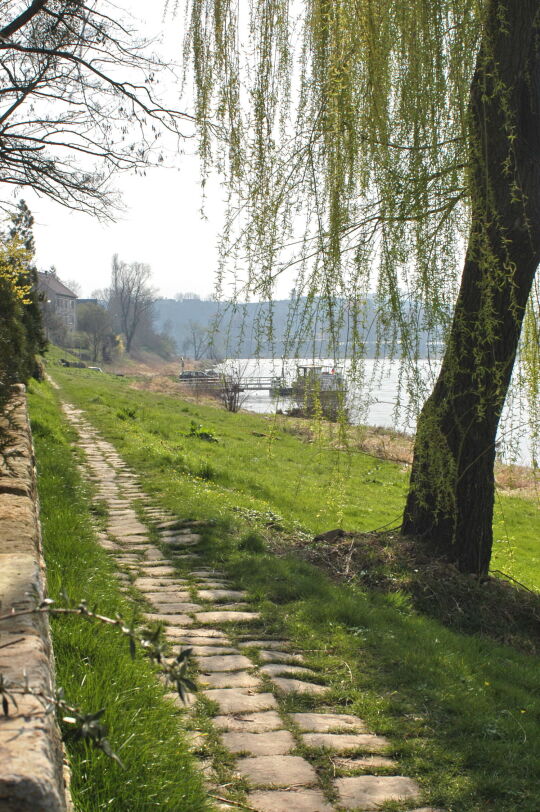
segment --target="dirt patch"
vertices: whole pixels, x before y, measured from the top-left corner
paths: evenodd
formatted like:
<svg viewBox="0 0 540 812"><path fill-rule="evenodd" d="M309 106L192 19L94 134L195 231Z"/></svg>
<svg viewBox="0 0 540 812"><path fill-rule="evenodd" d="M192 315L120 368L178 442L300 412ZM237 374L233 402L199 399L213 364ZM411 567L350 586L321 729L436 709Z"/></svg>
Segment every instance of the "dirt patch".
<svg viewBox="0 0 540 812"><path fill-rule="evenodd" d="M145 377L137 381L133 381L131 385L134 389L166 394L170 396L175 396L192 403L214 406L218 405L219 397L217 392L209 386L207 389L199 384L195 385L190 385L189 381L183 382L177 381L177 375L168 375L164 373Z"/></svg>
<svg viewBox="0 0 540 812"><path fill-rule="evenodd" d="M353 533L341 531L331 531L311 540L292 540L295 553L324 570L340 581L356 582L367 588L384 593L400 592L409 596L412 606L423 613L432 616L447 626L464 633L482 635L532 654L540 653L540 593L502 578L490 577L481 580L459 572L456 567L441 559L434 559L426 545L416 539L404 537L395 532L379 533ZM290 553L292 544L290 539L285 550Z"/></svg>

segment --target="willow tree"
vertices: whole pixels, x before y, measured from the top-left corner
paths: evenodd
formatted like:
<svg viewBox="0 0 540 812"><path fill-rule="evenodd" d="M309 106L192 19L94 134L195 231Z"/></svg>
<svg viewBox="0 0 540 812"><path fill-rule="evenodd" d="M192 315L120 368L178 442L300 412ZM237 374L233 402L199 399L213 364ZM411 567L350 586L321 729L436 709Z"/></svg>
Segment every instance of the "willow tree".
<svg viewBox="0 0 540 812"><path fill-rule="evenodd" d="M422 536L466 572L486 573L491 555L496 431L518 350L522 324L528 306L528 335L538 337L538 299L530 296L540 255L540 0L357 0L251 0L250 6L228 0L189 0L186 56L191 55L203 163L226 169L231 204L224 239L224 259L242 257L244 291L270 296L277 278L293 266L298 271L295 290L323 302L327 321L335 333L347 302L352 352L361 353L362 306L369 290L377 290L382 326L387 326L404 356L415 358L419 324L447 342L439 378L420 414L403 532ZM539 359L533 348L526 357Z"/></svg>

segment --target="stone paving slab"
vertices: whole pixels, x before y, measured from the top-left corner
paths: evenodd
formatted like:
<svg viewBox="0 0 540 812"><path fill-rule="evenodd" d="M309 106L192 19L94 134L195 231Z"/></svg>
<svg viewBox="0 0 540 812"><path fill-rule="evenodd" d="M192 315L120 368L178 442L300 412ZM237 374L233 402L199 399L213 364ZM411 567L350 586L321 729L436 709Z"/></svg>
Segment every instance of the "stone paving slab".
<svg viewBox="0 0 540 812"><path fill-rule="evenodd" d="M197 535L189 528L175 527L177 528L173 528L165 529L160 531L160 538L165 540L172 539L181 538L185 537L188 538L193 535Z"/></svg>
<svg viewBox="0 0 540 812"><path fill-rule="evenodd" d="M179 601L175 602L157 601L152 601L153 606L158 613L165 614L189 613L193 613L200 609L200 605L189 602L181 602Z"/></svg>
<svg viewBox="0 0 540 812"><path fill-rule="evenodd" d="M381 804L390 801L396 801L415 800L420 796L420 790L418 784L410 778L399 776L357 776L337 779L334 783L338 796L339 804L348 810L360 810L370 812L379 808Z"/></svg>
<svg viewBox="0 0 540 812"><path fill-rule="evenodd" d="M275 641L269 640L246 640L239 643L239 648L250 647L262 649L276 649L278 650L287 646L290 645L288 641L276 640ZM266 654L270 653L267 650Z"/></svg>
<svg viewBox="0 0 540 812"><path fill-rule="evenodd" d="M302 732L317 732L321 733L332 732L336 732L345 730L357 732L368 732L364 721L358 717L346 714L320 712L318 713L294 713L290 716Z"/></svg>
<svg viewBox="0 0 540 812"><path fill-rule="evenodd" d="M230 642L228 636L222 631L217 629L198 628L194 629L191 629L185 632L186 636L191 638L198 637L210 638L215 639L219 638L223 640L227 640L228 644Z"/></svg>
<svg viewBox="0 0 540 812"><path fill-rule="evenodd" d="M134 586L142 592L154 591L158 588L160 592L167 592L171 591L175 592L182 588L185 588L186 582L181 579L162 577L158 576L154 578L145 577L135 579Z"/></svg>
<svg viewBox="0 0 540 812"><path fill-rule="evenodd" d="M248 794L248 804L258 812L333 812L333 807L328 804L320 790L307 790L275 791L258 791Z"/></svg>
<svg viewBox="0 0 540 812"><path fill-rule="evenodd" d="M196 657L201 671L208 673L209 672L235 671L253 668L253 664L246 656L239 654L221 655L200 657Z"/></svg>
<svg viewBox="0 0 540 812"><path fill-rule="evenodd" d="M296 756L280 755L282 756L263 756L241 759L237 762L236 769L253 787L272 786L279 787L310 786L317 783L317 776L313 767L302 757Z"/></svg>
<svg viewBox="0 0 540 812"><path fill-rule="evenodd" d="M178 575L176 571L173 567L169 566L160 566L152 567L147 564L140 567L140 571L147 577L160 576L171 576Z"/></svg>
<svg viewBox="0 0 540 812"><path fill-rule="evenodd" d="M201 568L192 571L191 575L195 577L205 577L222 578L226 578L226 575L221 571L209 568Z"/></svg>
<svg viewBox="0 0 540 812"><path fill-rule="evenodd" d="M173 561L177 561L181 563L192 563L201 557L197 554L173 554L171 553L170 557Z"/></svg>
<svg viewBox="0 0 540 812"><path fill-rule="evenodd" d="M316 672L311 669L301 666L292 664L278 663L266 664L260 668L261 672L270 676L277 676L288 673L298 674L306 676L316 676Z"/></svg>
<svg viewBox="0 0 540 812"><path fill-rule="evenodd" d="M305 661L302 655L298 654L283 652L276 650L261 650L259 653L259 657L262 663L273 662L294 663L303 664Z"/></svg>
<svg viewBox="0 0 540 812"><path fill-rule="evenodd" d="M316 684L290 678L278 677L271 677L272 683L282 692L286 694L293 693L315 695L321 695L325 693L330 689L326 686L323 686Z"/></svg>
<svg viewBox="0 0 540 812"><path fill-rule="evenodd" d="M245 689L232 689L212 689L204 691L204 694L208 699L217 703L222 714L229 714L246 713L274 709L278 707L275 697L269 693L261 693L253 694Z"/></svg>
<svg viewBox="0 0 540 812"><path fill-rule="evenodd" d="M164 561L162 552L158 549L153 547L148 547L144 554L145 559L152 561Z"/></svg>
<svg viewBox="0 0 540 812"><path fill-rule="evenodd" d="M141 535L148 536L148 528L140 522L136 521L120 521L118 522L110 522L107 526L107 531L111 534L118 537L122 537L126 535Z"/></svg>
<svg viewBox="0 0 540 812"><path fill-rule="evenodd" d="M244 591L239 591L223 589L198 589L198 597L203 600L214 601L233 600L245 598L247 593Z"/></svg>
<svg viewBox="0 0 540 812"><path fill-rule="evenodd" d="M151 612L143 614L144 619L150 622L154 621L171 624L175 624L185 626L193 624L193 620L189 615L183 614L167 614Z"/></svg>
<svg viewBox="0 0 540 812"><path fill-rule="evenodd" d="M122 544L121 551L125 553L135 554L137 555L140 566L145 566L154 565L155 562L151 562L143 558L145 552L148 546L144 543L138 543L136 544ZM170 566L170 561L166 563Z"/></svg>
<svg viewBox="0 0 540 812"><path fill-rule="evenodd" d="M201 684L211 688L259 688L262 684L260 679L250 673L243 671L236 671L234 672L216 672L199 676L198 680Z"/></svg>
<svg viewBox="0 0 540 812"><path fill-rule="evenodd" d="M101 547L108 551L121 551L122 547L116 543L107 539L106 537L102 539L98 539L99 543Z"/></svg>
<svg viewBox="0 0 540 812"><path fill-rule="evenodd" d="M203 637L204 644L200 645L188 643L181 646L177 646L173 647L173 650L178 650L181 648L186 648L187 644L191 648L194 656L201 657L205 657L217 655L224 655L239 654L238 650L233 647L229 647L214 645L216 646L206 645L207 640Z"/></svg>
<svg viewBox="0 0 540 812"><path fill-rule="evenodd" d="M171 519L158 523L156 526L158 530L167 530L171 528L180 528L182 520L176 519ZM154 512L158 515L164 515L162 511L150 508L145 512L149 513Z"/></svg>
<svg viewBox="0 0 540 812"><path fill-rule="evenodd" d="M197 589L203 588L222 589L229 589L231 588L229 584L221 581L207 580L201 581L199 578L195 585Z"/></svg>
<svg viewBox="0 0 540 812"><path fill-rule="evenodd" d="M234 622L248 622L260 619L260 613L258 612L230 611L211 611L207 612L201 612L196 614L197 621L204 624L215 624Z"/></svg>
<svg viewBox="0 0 540 812"><path fill-rule="evenodd" d="M230 653L239 653L238 650L233 648L230 640L223 638L217 638L195 637L188 635L184 632L179 632L177 643L177 648L189 646L208 650L195 652L203 656L208 655ZM226 648L228 651L220 651L221 648Z"/></svg>
<svg viewBox="0 0 540 812"><path fill-rule="evenodd" d="M176 626L172 625L170 626L166 625L163 629L163 633L166 638L172 643L176 644L185 639L185 634L186 630L185 626ZM191 644L182 642L182 647L187 647Z"/></svg>
<svg viewBox="0 0 540 812"><path fill-rule="evenodd" d="M398 766L397 762L393 759L381 756L368 756L366 757L355 757L333 758L332 762L335 768L339 770L356 771L361 771L366 772L381 769L396 769Z"/></svg>
<svg viewBox="0 0 540 812"><path fill-rule="evenodd" d="M127 534L123 534L120 536L116 536L117 540L126 548L133 549L145 549L149 545L149 541L147 536L139 535L135 534L131 535Z"/></svg>
<svg viewBox="0 0 540 812"><path fill-rule="evenodd" d="M283 726L283 722L278 713L272 710L255 713L247 713L232 715L223 715L217 716L212 720L215 727L220 730L229 731L238 731L263 733L268 731L281 729Z"/></svg>
<svg viewBox="0 0 540 812"><path fill-rule="evenodd" d="M172 702L177 708L184 711L188 708L194 706L197 700L197 695L188 693L186 696L186 701L184 702L176 692L170 692L165 694L165 698Z"/></svg>
<svg viewBox="0 0 540 812"><path fill-rule="evenodd" d="M234 753L247 753L255 757L260 756L285 755L295 748L295 742L291 733L286 730L275 730L275 731L264 733L253 733L234 731L223 733L222 740L226 748Z"/></svg>
<svg viewBox="0 0 540 812"><path fill-rule="evenodd" d="M172 603L180 601L190 601L190 593L185 590L181 590L180 587L175 588L167 587L163 590L158 587L153 587L160 589L157 591L140 590L144 595L145 598L150 601L157 601L160 603Z"/></svg>
<svg viewBox="0 0 540 812"><path fill-rule="evenodd" d="M161 539L162 543L173 549L178 548L190 547L195 546L201 542L201 536L197 534L192 534L188 536L184 535Z"/></svg>
<svg viewBox="0 0 540 812"><path fill-rule="evenodd" d="M409 811L412 812L446 812L446 811L440 808L427 807L423 807L421 808L417 808Z"/></svg>
<svg viewBox="0 0 540 812"><path fill-rule="evenodd" d="M305 744L310 747L323 747L332 750L337 753L343 753L352 750L361 749L370 752L378 752L390 746L390 742L384 737L371 734L331 733L304 733L302 737Z"/></svg>

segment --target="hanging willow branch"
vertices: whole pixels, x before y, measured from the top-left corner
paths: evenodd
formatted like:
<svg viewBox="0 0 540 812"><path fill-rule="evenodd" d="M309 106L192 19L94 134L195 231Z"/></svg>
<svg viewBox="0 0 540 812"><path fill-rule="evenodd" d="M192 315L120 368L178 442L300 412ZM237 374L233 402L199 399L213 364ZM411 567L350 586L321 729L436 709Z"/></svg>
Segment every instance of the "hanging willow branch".
<svg viewBox="0 0 540 812"><path fill-rule="evenodd" d="M188 0L185 58L191 60L204 173L214 166L225 172L230 207L224 228L217 291L225 290L225 273L231 271L235 299L255 297L272 301L277 285L289 285L296 300L285 343L290 355L313 325L314 311L319 329L328 335L328 355L358 357L365 351L370 300L375 295L377 351L415 360L426 349L437 354L451 322L472 216L473 187L478 178L472 166L482 150L476 149L469 94L482 41L486 65L491 55L485 36L492 22L504 33L508 26L508 2L489 0L361 0L308 0L300 4L282 0L252 0L243 4L226 0ZM488 92L496 95L509 142L515 125L509 90L496 75ZM269 339L274 336L271 306L263 326ZM485 315L488 332L498 318L487 307ZM502 170L516 171L510 149ZM209 123L218 124L224 138L214 139ZM489 249L479 243L478 248L490 262ZM530 317L539 330L534 308Z"/></svg>

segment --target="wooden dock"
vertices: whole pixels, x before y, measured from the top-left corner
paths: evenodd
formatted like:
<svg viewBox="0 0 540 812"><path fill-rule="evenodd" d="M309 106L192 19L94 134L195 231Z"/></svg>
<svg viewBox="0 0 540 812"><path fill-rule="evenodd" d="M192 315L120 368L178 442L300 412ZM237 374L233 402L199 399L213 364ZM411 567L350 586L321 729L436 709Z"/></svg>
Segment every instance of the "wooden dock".
<svg viewBox="0 0 540 812"><path fill-rule="evenodd" d="M283 395L292 393L292 385L284 380L275 376L248 376L235 380L235 376L228 376L226 375L217 377L181 379L178 382L191 388L210 389L220 390L230 386L237 386L239 392L250 391L268 391Z"/></svg>

